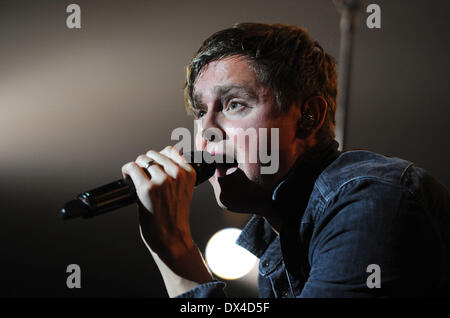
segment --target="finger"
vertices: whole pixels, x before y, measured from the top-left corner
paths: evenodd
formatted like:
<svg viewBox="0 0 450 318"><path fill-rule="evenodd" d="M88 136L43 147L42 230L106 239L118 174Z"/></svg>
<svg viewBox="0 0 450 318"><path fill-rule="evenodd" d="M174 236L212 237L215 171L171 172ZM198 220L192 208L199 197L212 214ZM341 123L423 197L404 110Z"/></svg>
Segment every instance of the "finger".
<svg viewBox="0 0 450 318"><path fill-rule="evenodd" d="M135 186L135 188L139 188L143 185L149 181L149 178L140 166L134 162L130 162L121 167L122 172L124 179L128 176L132 179L133 183Z"/></svg>
<svg viewBox="0 0 450 318"><path fill-rule="evenodd" d="M122 167L122 172L124 176L129 176L132 180L135 186L136 192L141 204L149 211L153 213L154 209L153 208L151 197L156 185L163 183L168 177L162 170L158 165L153 165L149 168L150 179L147 175L142 168L135 162L129 162Z"/></svg>
<svg viewBox="0 0 450 318"><path fill-rule="evenodd" d="M158 163L153 159L144 154L142 154L137 157L135 162L141 167L146 170L152 165L157 165Z"/></svg>
<svg viewBox="0 0 450 318"><path fill-rule="evenodd" d="M153 159L156 163L162 166L168 175L174 179L176 179L178 176L180 170L180 166L170 158L165 155L153 150L151 150L146 153L146 155L149 159Z"/></svg>
<svg viewBox="0 0 450 318"><path fill-rule="evenodd" d="M168 157L180 166L185 170L189 172L195 171L194 170L187 160L175 147L171 146L168 146L160 152Z"/></svg>
<svg viewBox="0 0 450 318"><path fill-rule="evenodd" d="M148 170L151 176L151 178L150 182L154 185L160 185L167 181L167 180L169 177L169 176L160 166L155 164L156 165L152 165L146 170Z"/></svg>

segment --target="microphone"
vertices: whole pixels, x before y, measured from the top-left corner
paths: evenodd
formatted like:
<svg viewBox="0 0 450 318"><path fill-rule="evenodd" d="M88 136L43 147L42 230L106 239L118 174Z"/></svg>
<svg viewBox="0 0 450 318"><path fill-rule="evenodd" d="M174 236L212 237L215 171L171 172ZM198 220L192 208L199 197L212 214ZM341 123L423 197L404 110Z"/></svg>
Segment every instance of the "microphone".
<svg viewBox="0 0 450 318"><path fill-rule="evenodd" d="M136 194L136 189L131 179L128 175L125 179L120 179L115 181L88 191L83 192L76 196L76 198L66 203L60 212L64 220L74 219L79 217L90 218L112 211L137 202L138 198ZM195 151L183 155L196 171L196 179L195 186L199 185L210 178L214 174L216 167L216 162L212 159L212 155L207 152Z"/></svg>

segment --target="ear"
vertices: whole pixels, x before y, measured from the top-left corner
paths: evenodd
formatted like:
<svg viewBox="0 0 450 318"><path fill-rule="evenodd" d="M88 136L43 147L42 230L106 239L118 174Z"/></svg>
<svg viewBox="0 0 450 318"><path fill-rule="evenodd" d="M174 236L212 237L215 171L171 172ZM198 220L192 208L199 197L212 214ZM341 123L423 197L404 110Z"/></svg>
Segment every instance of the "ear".
<svg viewBox="0 0 450 318"><path fill-rule="evenodd" d="M314 96L309 98L301 105L300 110L301 115L299 123L298 132L299 137L305 139L314 134L323 126L325 119L327 111L328 106L326 100L321 96Z"/></svg>

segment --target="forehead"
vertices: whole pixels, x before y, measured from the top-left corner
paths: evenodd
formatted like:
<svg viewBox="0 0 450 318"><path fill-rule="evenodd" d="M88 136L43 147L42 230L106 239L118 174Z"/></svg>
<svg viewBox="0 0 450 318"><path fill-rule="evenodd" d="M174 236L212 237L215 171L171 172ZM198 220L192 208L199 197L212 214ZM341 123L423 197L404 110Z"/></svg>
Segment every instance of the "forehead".
<svg viewBox="0 0 450 318"><path fill-rule="evenodd" d="M215 95L223 91L223 87L247 87L255 91L261 88L255 72L246 58L239 56L233 56L211 62L204 67L198 76L194 86L194 96L199 97L202 95Z"/></svg>

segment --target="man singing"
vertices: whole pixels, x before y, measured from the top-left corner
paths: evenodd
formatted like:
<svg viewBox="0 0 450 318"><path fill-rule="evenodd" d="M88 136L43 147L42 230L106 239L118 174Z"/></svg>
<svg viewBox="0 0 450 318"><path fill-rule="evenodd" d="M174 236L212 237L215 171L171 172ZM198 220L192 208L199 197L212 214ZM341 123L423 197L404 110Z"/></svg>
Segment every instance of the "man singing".
<svg viewBox="0 0 450 318"><path fill-rule="evenodd" d="M410 162L365 151L339 152L334 136L337 88L335 62L303 29L292 26L244 23L215 33L204 42L188 66L185 87L186 107L193 116L196 127L196 148L215 154L233 155L239 163L234 167L218 164L215 175L209 179L219 206L234 212L254 214L238 239L238 243L260 258L258 283L261 297L396 297L444 296L449 294L450 236L449 191L425 171ZM151 150L122 167L122 173L131 177L137 189L141 235L159 268L170 297L225 297L224 283L213 278L191 236L189 221L189 211L196 176L193 169L175 148L169 146L160 152ZM278 151L279 164L276 173L266 174L260 173L267 163L249 160L250 144L247 139L238 138L239 131L250 129L256 130L278 128L279 136L276 146L264 139L270 152ZM379 270L381 280L374 285L367 283L372 268Z"/></svg>

